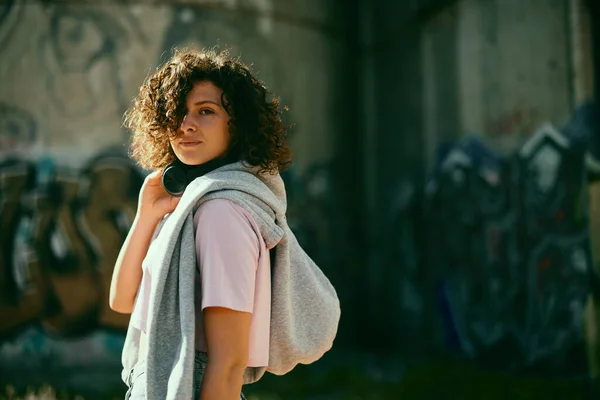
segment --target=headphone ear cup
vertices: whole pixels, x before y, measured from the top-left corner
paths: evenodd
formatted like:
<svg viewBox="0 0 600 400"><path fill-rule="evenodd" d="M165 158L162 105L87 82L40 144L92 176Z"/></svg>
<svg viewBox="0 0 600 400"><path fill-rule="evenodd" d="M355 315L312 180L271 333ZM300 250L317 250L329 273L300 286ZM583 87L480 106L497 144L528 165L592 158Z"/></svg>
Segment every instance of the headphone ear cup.
<svg viewBox="0 0 600 400"><path fill-rule="evenodd" d="M188 183L186 171L180 166L174 163L171 163L163 170L162 175L162 184L166 191L173 196L177 197L181 197Z"/></svg>

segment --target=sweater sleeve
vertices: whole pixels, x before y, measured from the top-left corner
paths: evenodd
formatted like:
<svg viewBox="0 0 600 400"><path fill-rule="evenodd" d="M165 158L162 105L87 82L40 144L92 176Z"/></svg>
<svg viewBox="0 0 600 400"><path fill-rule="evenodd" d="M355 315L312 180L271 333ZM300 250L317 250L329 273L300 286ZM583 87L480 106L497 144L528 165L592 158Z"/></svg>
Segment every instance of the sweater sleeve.
<svg viewBox="0 0 600 400"><path fill-rule="evenodd" d="M259 256L259 240L250 222L239 206L229 200L221 199L214 199L206 202L199 207L194 217L196 227L195 234L196 253L200 271L202 293L201 298L201 305L202 311L207 307L223 307L238 311L253 312L257 268Z"/></svg>

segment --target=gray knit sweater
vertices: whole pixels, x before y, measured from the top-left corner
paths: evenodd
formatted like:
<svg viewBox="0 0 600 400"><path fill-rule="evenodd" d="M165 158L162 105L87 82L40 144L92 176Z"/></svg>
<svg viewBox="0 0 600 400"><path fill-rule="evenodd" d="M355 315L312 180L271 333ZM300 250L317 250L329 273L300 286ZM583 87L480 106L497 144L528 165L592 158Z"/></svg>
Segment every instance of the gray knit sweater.
<svg viewBox="0 0 600 400"><path fill-rule="evenodd" d="M190 183L175 210L164 219L162 228L155 240L160 249L155 259L149 260L153 272L147 321L148 351L145 376L148 399L180 400L192 398L195 341L194 276L196 265L193 224L193 212L202 202L216 198L228 199L238 204L250 213L259 227L268 249L272 249L272 295L269 356L268 368L247 367L243 383L254 383L267 371L279 375L287 373L299 363L306 364L314 362L332 347L337 331L340 314L339 300L332 285L315 263L306 255L288 226L285 215L287 206L284 184L279 174L258 174L257 169L238 162L221 167ZM138 360L140 331L129 325L122 356L124 382Z"/></svg>

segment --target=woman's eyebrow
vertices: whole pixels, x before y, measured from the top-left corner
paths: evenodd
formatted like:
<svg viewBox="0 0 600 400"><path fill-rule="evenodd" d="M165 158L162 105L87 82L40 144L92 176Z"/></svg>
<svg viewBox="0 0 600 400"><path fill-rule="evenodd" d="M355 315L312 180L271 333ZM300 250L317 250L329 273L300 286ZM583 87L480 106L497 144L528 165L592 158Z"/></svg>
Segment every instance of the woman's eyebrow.
<svg viewBox="0 0 600 400"><path fill-rule="evenodd" d="M195 102L194 105L195 106L201 105L206 103L210 103L220 107L220 104L214 101L210 100L203 100L201 101Z"/></svg>

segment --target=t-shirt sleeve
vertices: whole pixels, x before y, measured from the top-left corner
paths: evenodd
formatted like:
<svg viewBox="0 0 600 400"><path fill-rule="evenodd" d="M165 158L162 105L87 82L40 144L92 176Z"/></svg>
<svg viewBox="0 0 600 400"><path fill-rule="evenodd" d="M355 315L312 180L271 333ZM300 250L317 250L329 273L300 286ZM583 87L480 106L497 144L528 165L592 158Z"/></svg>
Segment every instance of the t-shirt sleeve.
<svg viewBox="0 0 600 400"><path fill-rule="evenodd" d="M229 200L215 199L203 203L198 209L194 217L196 228L196 253L200 271L202 311L207 307L223 307L242 312L253 312L256 274L259 256L259 240L247 216L242 208Z"/></svg>

